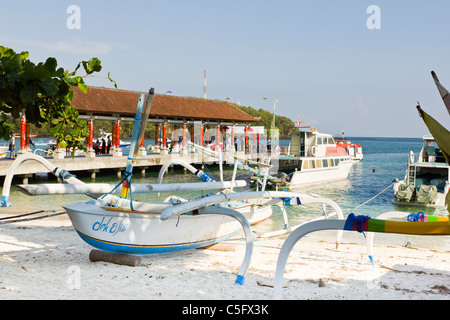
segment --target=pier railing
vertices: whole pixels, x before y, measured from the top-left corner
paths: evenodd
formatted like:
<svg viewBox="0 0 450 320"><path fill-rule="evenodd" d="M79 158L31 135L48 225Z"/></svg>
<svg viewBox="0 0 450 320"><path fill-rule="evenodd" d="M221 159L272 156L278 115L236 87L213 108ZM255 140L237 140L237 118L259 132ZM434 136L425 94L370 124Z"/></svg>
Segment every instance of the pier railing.
<svg viewBox="0 0 450 320"><path fill-rule="evenodd" d="M172 159L180 159L193 165L207 165L212 166L219 165L230 166L234 165L236 156L242 159L248 159L267 163L268 159L272 158L272 165L277 163L274 159L277 153L262 153L239 151L226 151L220 152L221 158L217 156L218 153L205 146L202 151L190 146L189 147L170 152L157 152L141 149L135 160L134 167L136 171L145 174L146 170L152 167L159 167ZM63 156L53 157L45 157L53 164L70 172L84 172L91 175L91 178L95 179L97 174L103 170L111 170L116 171L118 176L121 176L126 167L128 155L125 151L121 156L109 154L102 154L94 156L76 156L72 157L64 151ZM27 184L29 178L36 174L47 173L48 169L36 162L25 162L17 169L16 176L21 177L23 184ZM14 160L6 158L0 161L0 177L5 177L9 168ZM20 152L17 156L21 156Z"/></svg>

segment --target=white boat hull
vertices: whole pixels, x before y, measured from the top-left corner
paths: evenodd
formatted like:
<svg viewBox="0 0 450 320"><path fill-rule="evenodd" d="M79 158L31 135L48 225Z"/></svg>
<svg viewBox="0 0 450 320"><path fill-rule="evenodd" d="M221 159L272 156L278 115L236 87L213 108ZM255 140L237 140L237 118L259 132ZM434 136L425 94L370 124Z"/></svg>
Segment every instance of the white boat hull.
<svg viewBox="0 0 450 320"><path fill-rule="evenodd" d="M187 214L161 221L160 216L161 210L168 207L172 204L162 204L153 212L133 212L121 210L108 210L99 206L88 200L65 206L74 227L83 240L94 247L107 251L126 254L139 254L139 255L171 252L210 245L227 239L242 230L241 224L234 218L218 214ZM248 205L233 208L242 213L252 224L269 218L273 212L271 206L260 207Z"/></svg>
<svg viewBox="0 0 450 320"><path fill-rule="evenodd" d="M318 184L332 182L347 179L353 164L353 160L349 160L345 161L341 161L338 166L334 167L310 169L308 170L295 171L292 176L287 188L291 188L290 189Z"/></svg>

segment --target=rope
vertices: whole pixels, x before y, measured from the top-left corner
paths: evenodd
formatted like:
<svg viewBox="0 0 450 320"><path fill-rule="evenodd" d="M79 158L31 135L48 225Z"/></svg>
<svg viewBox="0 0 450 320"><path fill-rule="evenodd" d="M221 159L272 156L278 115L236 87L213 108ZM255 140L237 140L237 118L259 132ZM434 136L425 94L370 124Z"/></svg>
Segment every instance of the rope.
<svg viewBox="0 0 450 320"><path fill-rule="evenodd" d="M125 172L124 174L125 178L126 178L130 177L129 184L128 182L129 188L130 204L131 211L132 210L134 210L133 205L133 194L131 186L132 182L132 177L131 179L132 173L133 172L129 173Z"/></svg>
<svg viewBox="0 0 450 320"><path fill-rule="evenodd" d="M209 169L206 163L204 162L202 162L204 168L204 172L210 176L212 179L212 174Z"/></svg>
<svg viewBox="0 0 450 320"><path fill-rule="evenodd" d="M59 173L59 177L63 183L65 183L67 178L68 179L76 176L72 174L71 173L64 169L62 169Z"/></svg>
<svg viewBox="0 0 450 320"><path fill-rule="evenodd" d="M4 221L0 221L0 224L7 224L12 223L29 221L41 219L51 217L58 216L64 214L66 214L65 210L64 212L56 213L52 214L48 214L44 216L28 218L17 219ZM43 212L47 212L49 211L40 210L42 211L32 213L15 216L11 217L4 218L1 220L8 219L12 219L17 217L21 217L35 214Z"/></svg>
<svg viewBox="0 0 450 320"><path fill-rule="evenodd" d="M425 213L421 212L419 212L415 214L414 213L407 216L407 221L410 222L424 222L425 220Z"/></svg>
<svg viewBox="0 0 450 320"><path fill-rule="evenodd" d="M123 179L113 188L110 192L106 193L100 197L100 199L104 199L106 196L111 194L128 179L128 177L132 176L132 173L126 171L125 170ZM131 187L131 179L132 181L131 177L128 186L128 190L130 198L130 206L131 210L135 210L133 208L133 195ZM114 206L112 207L117 207L118 202L120 198L125 198L121 196L118 198L117 198L115 203L113 204L111 203L110 205Z"/></svg>
<svg viewBox="0 0 450 320"><path fill-rule="evenodd" d="M395 181L390 184L390 185L373 197L369 199L363 203L356 207L344 213L345 214L347 214L361 207L374 199L383 193L391 187L395 182Z"/></svg>
<svg viewBox="0 0 450 320"><path fill-rule="evenodd" d="M363 233L364 236L367 237L366 236L363 230L363 223L372 217L368 216L360 215L356 216L352 213L350 213L347 218L347 220L345 224L345 230L352 230L354 225L356 227L356 231L360 232L358 233Z"/></svg>
<svg viewBox="0 0 450 320"><path fill-rule="evenodd" d="M5 220L17 218L22 217L28 216L44 212L47 212L44 210L39 210L39 211L23 214L18 215L14 216L0 218L0 221Z"/></svg>

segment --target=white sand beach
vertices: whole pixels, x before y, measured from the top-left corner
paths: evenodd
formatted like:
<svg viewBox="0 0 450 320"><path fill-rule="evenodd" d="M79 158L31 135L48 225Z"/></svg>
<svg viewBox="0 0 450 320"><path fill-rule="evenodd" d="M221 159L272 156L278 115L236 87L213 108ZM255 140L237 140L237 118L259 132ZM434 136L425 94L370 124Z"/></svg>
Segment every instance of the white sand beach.
<svg viewBox="0 0 450 320"><path fill-rule="evenodd" d="M89 257L91 247L79 238L68 218L63 217L0 225L0 299L134 299L243 300L254 299L263 300L272 299L274 294L273 283L278 255L284 238L256 241L251 263L243 287L234 283L245 252L244 240L238 238L206 249L194 249L177 253L143 256L141 266L132 267L103 262L90 262ZM283 299L342 300L366 300L379 299L388 300L433 299L448 300L450 296L450 248L439 249L377 244L377 236L374 248L376 267L371 266L363 239L360 243L347 241L345 233L342 245L336 250L334 241L317 233L300 241L294 248L289 258L284 277Z"/></svg>

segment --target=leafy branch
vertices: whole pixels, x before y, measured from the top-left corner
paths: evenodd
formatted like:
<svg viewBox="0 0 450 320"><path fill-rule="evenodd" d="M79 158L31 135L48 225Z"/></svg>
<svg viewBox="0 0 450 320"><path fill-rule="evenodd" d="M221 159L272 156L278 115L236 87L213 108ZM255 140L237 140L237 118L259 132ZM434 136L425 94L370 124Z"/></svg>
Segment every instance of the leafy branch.
<svg viewBox="0 0 450 320"><path fill-rule="evenodd" d="M28 59L30 53L26 52L17 53L9 48L0 46L0 110L2 114L0 118L0 137L9 141L11 134L11 124L6 114L11 114L13 118L20 118L22 113L25 113L26 120L39 128L48 125L51 133L58 141L60 148L74 148L84 149L83 142L88 135L87 122L79 119L79 114L71 104L74 94L72 88L77 87L86 94L88 86L83 82L86 77L102 70L101 61L97 58L93 58L88 61L81 61L72 73L58 66L56 58L50 57L44 62L35 64ZM86 74L82 77L76 74L82 65ZM108 72L108 79L113 82L117 89L117 85Z"/></svg>

